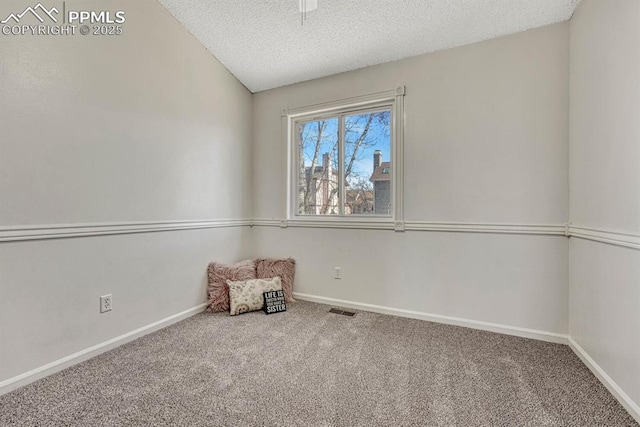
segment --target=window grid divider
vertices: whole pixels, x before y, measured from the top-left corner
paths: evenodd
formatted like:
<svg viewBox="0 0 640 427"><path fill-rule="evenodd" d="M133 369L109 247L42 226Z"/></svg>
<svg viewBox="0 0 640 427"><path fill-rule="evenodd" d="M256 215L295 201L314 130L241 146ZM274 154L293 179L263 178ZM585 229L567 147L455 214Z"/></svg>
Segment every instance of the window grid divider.
<svg viewBox="0 0 640 427"><path fill-rule="evenodd" d="M345 168L345 136L344 132L345 120L345 115L341 114L339 117L338 140L338 174L339 180L338 184L339 204L339 215L344 218L345 214L345 202L346 198L345 185L345 178L344 174Z"/></svg>

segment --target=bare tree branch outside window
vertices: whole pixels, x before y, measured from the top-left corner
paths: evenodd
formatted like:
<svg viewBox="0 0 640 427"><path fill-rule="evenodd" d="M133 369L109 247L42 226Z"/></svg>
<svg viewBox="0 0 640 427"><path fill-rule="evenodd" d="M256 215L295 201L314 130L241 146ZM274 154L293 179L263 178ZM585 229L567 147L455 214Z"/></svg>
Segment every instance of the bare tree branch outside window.
<svg viewBox="0 0 640 427"><path fill-rule="evenodd" d="M376 200L390 200L390 157L391 149L390 126L390 109L360 113L342 116L342 131L344 135L344 147L339 146L340 125L341 121L339 117L297 123L298 191L298 215L340 215L341 194L345 194L343 213L347 215L356 215L388 214L388 205L383 212L375 206ZM344 171L339 171L339 150L344 150ZM345 183L342 190L339 185L341 172Z"/></svg>

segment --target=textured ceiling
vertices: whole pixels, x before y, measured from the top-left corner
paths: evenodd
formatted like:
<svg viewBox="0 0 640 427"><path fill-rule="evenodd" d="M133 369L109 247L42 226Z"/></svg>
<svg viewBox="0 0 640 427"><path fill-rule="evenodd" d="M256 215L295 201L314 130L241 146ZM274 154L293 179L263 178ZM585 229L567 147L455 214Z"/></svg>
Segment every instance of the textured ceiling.
<svg viewBox="0 0 640 427"><path fill-rule="evenodd" d="M199 41L247 87L254 92L421 54L463 45L567 20L571 17L580 0L318 0L318 9L308 13L306 21L301 25L297 0L159 0Z"/></svg>

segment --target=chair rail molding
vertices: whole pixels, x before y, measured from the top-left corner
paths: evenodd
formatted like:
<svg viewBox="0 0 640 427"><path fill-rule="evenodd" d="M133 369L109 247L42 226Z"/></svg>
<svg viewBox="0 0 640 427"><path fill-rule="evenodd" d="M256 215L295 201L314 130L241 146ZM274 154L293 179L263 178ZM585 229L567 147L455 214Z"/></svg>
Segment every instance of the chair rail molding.
<svg viewBox="0 0 640 427"><path fill-rule="evenodd" d="M619 231L569 224L569 236L577 238L629 248L636 249L640 249L640 233L628 231Z"/></svg>
<svg viewBox="0 0 640 427"><path fill-rule="evenodd" d="M512 224L490 223L466 223L444 222L413 221L395 222L391 220L368 218L335 219L329 218L325 219L319 218L291 219L287 220L287 227L314 228L361 229L403 231L461 232L472 233L519 234L528 234L562 236L566 236L566 226L562 224ZM270 219L263 218L251 220L252 225L259 227L281 227L281 219Z"/></svg>
<svg viewBox="0 0 640 427"><path fill-rule="evenodd" d="M0 226L0 243L7 242L85 237L109 235L142 233L199 229L242 227L251 225L251 219L210 219L204 220L160 221L128 222L100 223L62 224L17 226Z"/></svg>
<svg viewBox="0 0 640 427"><path fill-rule="evenodd" d="M292 219L286 221L286 227L315 228L356 229L387 230L404 231L479 233L504 234L522 234L572 237L640 250L640 233L627 231L615 231L593 227L577 226L569 223L559 224L528 224L506 223L474 223L452 222L422 221L405 221L400 223L382 219L365 218L339 219L317 217L298 220ZM282 219L251 219L251 225L259 227L282 227Z"/></svg>
<svg viewBox="0 0 640 427"><path fill-rule="evenodd" d="M155 221L65 224L0 226L0 243L7 242L41 240L109 235L202 229L240 227L316 228L353 229L385 230L413 232L417 231L506 234L527 234L571 237L640 250L640 232L612 230L569 224L528 224L506 223L475 223L428 221L405 221L400 223L384 219L364 218L341 219L307 218L298 220L294 219L262 218L241 218L243 219L222 219Z"/></svg>

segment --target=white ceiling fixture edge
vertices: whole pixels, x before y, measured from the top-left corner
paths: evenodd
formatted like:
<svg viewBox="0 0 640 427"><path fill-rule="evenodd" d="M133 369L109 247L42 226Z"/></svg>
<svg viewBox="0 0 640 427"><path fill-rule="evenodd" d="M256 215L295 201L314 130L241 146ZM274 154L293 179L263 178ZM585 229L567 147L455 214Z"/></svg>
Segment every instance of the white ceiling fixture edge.
<svg viewBox="0 0 640 427"><path fill-rule="evenodd" d="M580 0L318 0L318 8L307 13L307 19L301 24L298 0L157 0L185 27L235 76L252 92L256 92L432 52L465 45L568 20L573 14Z"/></svg>

